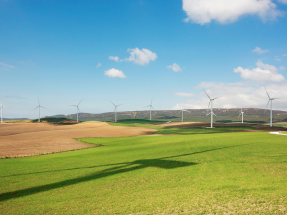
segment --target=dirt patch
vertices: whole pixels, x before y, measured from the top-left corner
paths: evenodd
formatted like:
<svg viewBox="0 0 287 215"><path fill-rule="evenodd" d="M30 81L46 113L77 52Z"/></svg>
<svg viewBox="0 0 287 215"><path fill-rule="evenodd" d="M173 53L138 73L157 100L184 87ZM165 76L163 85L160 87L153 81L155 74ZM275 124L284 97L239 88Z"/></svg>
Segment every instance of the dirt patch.
<svg viewBox="0 0 287 215"><path fill-rule="evenodd" d="M73 125L53 125L46 123L6 123L0 124L0 158L7 157L17 157L51 153L56 152L72 150L93 147L96 145L82 143L78 141L74 140L74 138L96 137L112 137L135 136L146 135L156 131L155 129L140 127L129 127L129 128L118 126L112 126L104 122L87 122Z"/></svg>
<svg viewBox="0 0 287 215"><path fill-rule="evenodd" d="M213 127L243 127L252 127L261 129L259 130L250 130L250 132L261 131L278 131L278 127L271 127L268 125L255 124L247 123L229 123L231 124L223 123L213 123ZM155 125L163 127L182 128L201 127L209 128L210 127L210 123L196 122L171 122L171 123L153 124ZM280 128L280 130L285 131L287 131L287 128Z"/></svg>

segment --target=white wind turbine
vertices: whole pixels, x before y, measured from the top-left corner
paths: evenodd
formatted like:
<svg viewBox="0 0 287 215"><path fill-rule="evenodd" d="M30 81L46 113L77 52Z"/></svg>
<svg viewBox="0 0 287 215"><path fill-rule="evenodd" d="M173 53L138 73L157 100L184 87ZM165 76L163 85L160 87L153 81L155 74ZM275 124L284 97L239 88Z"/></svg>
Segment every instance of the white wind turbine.
<svg viewBox="0 0 287 215"><path fill-rule="evenodd" d="M264 113L265 113L266 110L268 106L268 105L270 101L270 127L272 127L272 101L276 99L279 99L277 98L270 98L270 97L266 89L267 88L264 88L268 96L269 100L266 106Z"/></svg>
<svg viewBox="0 0 287 215"><path fill-rule="evenodd" d="M77 104L79 105L69 105L71 106L75 106L77 109L77 124L78 122L78 116L79 110L80 112L79 106L83 99Z"/></svg>
<svg viewBox="0 0 287 215"><path fill-rule="evenodd" d="M204 89L203 90L209 99L210 101L208 106L208 110L210 105L210 113L209 113L205 115L208 116L210 114L211 116L211 128L213 128L213 115L217 116L213 113L212 107L213 109L213 101L218 98L220 97L218 97L211 99L209 95L208 95Z"/></svg>
<svg viewBox="0 0 287 215"><path fill-rule="evenodd" d="M241 107L241 111L238 117L241 115L242 117L242 122L243 124L243 120L244 112L242 112L242 108Z"/></svg>
<svg viewBox="0 0 287 215"><path fill-rule="evenodd" d="M5 106L3 106L0 102L1 115L1 123L3 123L3 108L10 108Z"/></svg>
<svg viewBox="0 0 287 215"><path fill-rule="evenodd" d="M188 110L184 110L181 106L181 109L177 115L179 115L181 111L182 115L182 119L181 122L183 122L183 112Z"/></svg>
<svg viewBox="0 0 287 215"><path fill-rule="evenodd" d="M115 107L114 111L115 115L115 122L117 122L117 107L123 104L116 105L112 102L111 102Z"/></svg>
<svg viewBox="0 0 287 215"><path fill-rule="evenodd" d="M41 108L48 109L40 105L39 98L38 99L38 106L34 109L33 110L33 111L38 108L39 108L39 117L38 122L40 122L40 110Z"/></svg>
<svg viewBox="0 0 287 215"><path fill-rule="evenodd" d="M155 110L153 106L152 107L152 103L153 99L151 100L151 104L147 106L144 107L150 107L150 122L151 120L151 109L153 108Z"/></svg>

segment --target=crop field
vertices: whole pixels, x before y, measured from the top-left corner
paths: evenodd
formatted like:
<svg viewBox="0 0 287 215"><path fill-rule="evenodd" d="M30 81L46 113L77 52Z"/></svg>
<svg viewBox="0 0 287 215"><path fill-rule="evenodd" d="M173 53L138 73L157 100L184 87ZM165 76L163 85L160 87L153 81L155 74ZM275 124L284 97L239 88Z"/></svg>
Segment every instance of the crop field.
<svg viewBox="0 0 287 215"><path fill-rule="evenodd" d="M217 213L242 214L287 214L287 191L286 187L287 175L287 137L282 135L274 135L267 132L251 132L217 133L202 134L194 132L193 134L160 136L116 137L94 138L82 138L81 141L104 146L59 153L28 157L0 159L0 214L7 214L213 214Z"/></svg>

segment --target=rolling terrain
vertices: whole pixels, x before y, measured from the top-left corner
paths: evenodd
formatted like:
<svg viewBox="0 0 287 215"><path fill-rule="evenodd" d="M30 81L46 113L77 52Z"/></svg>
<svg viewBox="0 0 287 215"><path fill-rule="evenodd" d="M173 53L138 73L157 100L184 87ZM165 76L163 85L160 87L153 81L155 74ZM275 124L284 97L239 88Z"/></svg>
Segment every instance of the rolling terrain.
<svg viewBox="0 0 287 215"><path fill-rule="evenodd" d="M244 116L244 122L257 123L269 123L269 110L254 108L243 108ZM241 117L238 117L241 109L237 108L231 109L223 109L215 108L214 112L218 117L214 117L214 121L221 123L241 122ZM155 120L170 121L174 122L177 121L181 121L181 112L178 116L179 110L156 110L152 112L152 119ZM210 122L210 116L206 116L206 109L189 109L184 112L184 121L201 122ZM93 120L100 121L114 121L114 112L108 112L106 113L97 114L85 113L80 113L78 118L82 121L89 121ZM149 119L150 111L127 111L125 112L118 112L118 119ZM287 111L273 110L273 122L287 122ZM76 114L70 114L65 117L72 119L76 119Z"/></svg>

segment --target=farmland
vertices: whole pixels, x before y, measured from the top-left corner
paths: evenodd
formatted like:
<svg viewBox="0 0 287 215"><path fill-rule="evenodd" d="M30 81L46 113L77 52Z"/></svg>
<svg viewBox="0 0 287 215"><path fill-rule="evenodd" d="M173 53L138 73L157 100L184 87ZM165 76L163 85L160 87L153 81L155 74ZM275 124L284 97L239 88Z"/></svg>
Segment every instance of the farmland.
<svg viewBox="0 0 287 215"><path fill-rule="evenodd" d="M28 157L4 159L0 160L1 187L0 204L0 213L5 214L30 214L57 213L82 214L170 214L174 213L187 214L233 213L250 214L266 213L273 214L283 214L287 212L287 192L285 184L287 177L287 157L286 136L274 135L264 132L207 133L200 133L194 128L185 128L190 132L183 135L154 136L80 138L84 143L103 146L65 152ZM133 122L133 126L156 126L143 123L139 125ZM180 134L184 128L173 128ZM221 129L235 129L230 127ZM175 132L169 129L169 133Z"/></svg>

